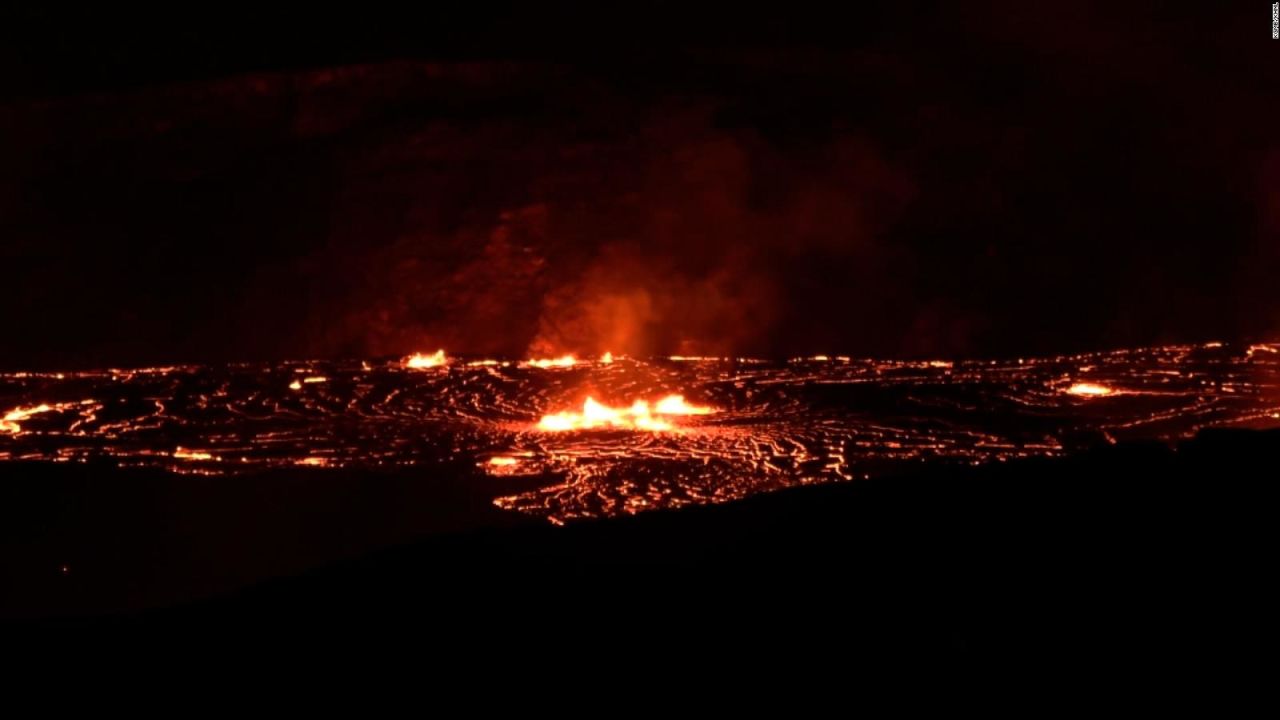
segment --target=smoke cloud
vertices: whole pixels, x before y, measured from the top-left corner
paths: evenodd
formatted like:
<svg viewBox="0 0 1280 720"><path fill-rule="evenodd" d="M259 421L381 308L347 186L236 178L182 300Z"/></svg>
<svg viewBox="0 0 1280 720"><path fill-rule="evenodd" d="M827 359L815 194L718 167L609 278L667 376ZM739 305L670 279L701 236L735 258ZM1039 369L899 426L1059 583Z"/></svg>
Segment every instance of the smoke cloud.
<svg viewBox="0 0 1280 720"><path fill-rule="evenodd" d="M996 2L942 6L936 13L888 12L858 30L801 25L807 43L772 41L773 16L748 22L763 34L740 46L699 40L724 24L709 10L681 49L596 63L599 46L560 61L386 62L316 70L256 71L76 91L39 95L0 102L0 284L6 288L0 366L31 367L313 356L399 355L416 351L513 356L574 353L1012 355L1193 340L1274 338L1280 323L1277 179L1277 69L1251 15L1164 7L1158 13L1095 3L1047 6Z"/></svg>

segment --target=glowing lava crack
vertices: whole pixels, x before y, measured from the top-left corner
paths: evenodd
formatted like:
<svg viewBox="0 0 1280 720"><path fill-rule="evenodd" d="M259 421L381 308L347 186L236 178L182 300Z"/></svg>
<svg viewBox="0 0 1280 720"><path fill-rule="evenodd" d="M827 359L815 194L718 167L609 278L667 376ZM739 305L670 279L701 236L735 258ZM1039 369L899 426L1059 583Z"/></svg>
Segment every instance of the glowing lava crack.
<svg viewBox="0 0 1280 720"><path fill-rule="evenodd" d="M565 411L552 415L546 415L538 422L537 429L548 432L606 428L651 431L670 431L676 429L675 421L679 416L706 415L715 412L713 408L688 404L681 395L669 395L652 405L639 399L628 408L615 408L604 405L589 397L584 401L582 413Z"/></svg>

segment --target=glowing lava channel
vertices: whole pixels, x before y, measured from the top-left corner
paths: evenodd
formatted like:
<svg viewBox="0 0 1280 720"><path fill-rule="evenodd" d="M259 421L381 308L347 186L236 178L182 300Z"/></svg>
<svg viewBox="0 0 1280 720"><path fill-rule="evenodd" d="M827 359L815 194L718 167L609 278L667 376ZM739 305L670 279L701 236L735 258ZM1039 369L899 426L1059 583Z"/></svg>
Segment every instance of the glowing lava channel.
<svg viewBox="0 0 1280 720"><path fill-rule="evenodd" d="M537 429L550 432L607 428L652 431L670 431L675 429L674 419L681 416L706 415L715 412L713 408L688 404L681 395L669 395L652 406L646 401L638 400L625 409L606 406L589 397L584 402L582 412L563 411L552 415L544 415L537 425Z"/></svg>
<svg viewBox="0 0 1280 720"><path fill-rule="evenodd" d="M35 406L23 407L17 407L5 413L0 419L0 434L17 435L23 431L20 422L28 419L35 415L50 412L61 412L78 406L91 405L96 401L90 399L79 402L58 403L52 405L44 403Z"/></svg>

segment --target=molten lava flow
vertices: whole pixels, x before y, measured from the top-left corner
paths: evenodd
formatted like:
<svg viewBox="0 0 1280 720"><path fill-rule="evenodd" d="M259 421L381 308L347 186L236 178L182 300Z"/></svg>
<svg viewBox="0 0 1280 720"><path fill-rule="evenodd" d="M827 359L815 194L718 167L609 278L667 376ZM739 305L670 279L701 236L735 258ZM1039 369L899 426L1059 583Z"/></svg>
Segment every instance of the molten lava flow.
<svg viewBox="0 0 1280 720"><path fill-rule="evenodd" d="M38 414L50 412L62 412L76 408L95 404L94 399L87 399L82 401L59 403L51 405L46 403L28 407L17 407L7 412L0 420L0 434L11 434L16 435L23 431L19 422ZM60 374L57 379L63 379Z"/></svg>
<svg viewBox="0 0 1280 720"><path fill-rule="evenodd" d="M431 355L424 355L420 353L415 353L404 360L404 366L411 369L421 369L438 367L447 364L447 359L442 349Z"/></svg>
<svg viewBox="0 0 1280 720"><path fill-rule="evenodd" d="M1115 392L1113 389L1103 385L1092 383L1076 383L1065 389L1068 394L1085 397L1096 397L1110 395Z"/></svg>
<svg viewBox="0 0 1280 720"><path fill-rule="evenodd" d="M534 359L525 361L524 365L528 367L534 367L543 369L552 368L573 367L577 361L573 355L565 355L560 357L551 359Z"/></svg>
<svg viewBox="0 0 1280 720"><path fill-rule="evenodd" d="M55 408L47 404L42 404L34 407L18 407L6 413L0 421L0 433L6 433L17 434L22 430L19 421L25 420L33 415L50 411Z"/></svg>
<svg viewBox="0 0 1280 720"><path fill-rule="evenodd" d="M613 356L611 352L606 351L600 358L600 364L611 364L613 361Z"/></svg>
<svg viewBox="0 0 1280 720"><path fill-rule="evenodd" d="M647 401L638 400L626 408L615 408L604 405L589 397L585 400L582 412L563 411L553 415L545 415L536 426L539 430L552 432L560 431L608 428L655 431L667 431L676 429L671 419L680 416L711 414L715 411L711 407L690 405L679 395L671 395L659 400L652 408Z"/></svg>

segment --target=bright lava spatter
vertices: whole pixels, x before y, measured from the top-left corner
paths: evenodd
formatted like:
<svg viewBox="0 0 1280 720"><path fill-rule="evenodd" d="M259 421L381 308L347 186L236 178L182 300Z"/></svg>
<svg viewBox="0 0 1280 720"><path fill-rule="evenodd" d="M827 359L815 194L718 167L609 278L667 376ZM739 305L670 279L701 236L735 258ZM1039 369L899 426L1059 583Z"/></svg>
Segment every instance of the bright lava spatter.
<svg viewBox="0 0 1280 720"><path fill-rule="evenodd" d="M403 362L405 367L415 369L421 369L438 367L447 365L448 361L446 356L443 350L437 350L435 354L427 355L420 353L416 353L406 358Z"/></svg>
<svg viewBox="0 0 1280 720"><path fill-rule="evenodd" d="M1074 395L1086 397L1099 397L1114 394L1115 390L1109 387L1095 383L1075 383L1066 389L1067 393Z"/></svg>
<svg viewBox="0 0 1280 720"><path fill-rule="evenodd" d="M628 407L615 408L604 405L589 397L584 401L582 412L566 411L543 416L536 426L539 431L556 432L605 428L658 432L668 432L677 430L676 420L683 416L708 415L715 411L710 407L691 405L680 395L668 395L652 405L644 400L637 400Z"/></svg>
<svg viewBox="0 0 1280 720"><path fill-rule="evenodd" d="M577 362L576 358L572 355L565 355L557 358L533 359L525 361L523 364L528 367L532 367L544 369L549 368L556 368L573 367Z"/></svg>
<svg viewBox="0 0 1280 720"><path fill-rule="evenodd" d="M443 352L389 361L319 362L167 367L63 373L0 373L0 461L100 462L214 476L290 467L299 472L330 472L335 468L421 468L428 482L433 468L472 467L477 483L518 476L526 491L494 497L497 506L560 521L726 501L791 485L851 480L923 463L984 463L1022 457L1060 455L1091 444L1133 439L1174 440L1210 426L1280 427L1280 344L1234 348L1213 343L1002 361L886 361L819 355L777 363L743 358L687 357L642 360L622 357L548 362L446 357Z"/></svg>

